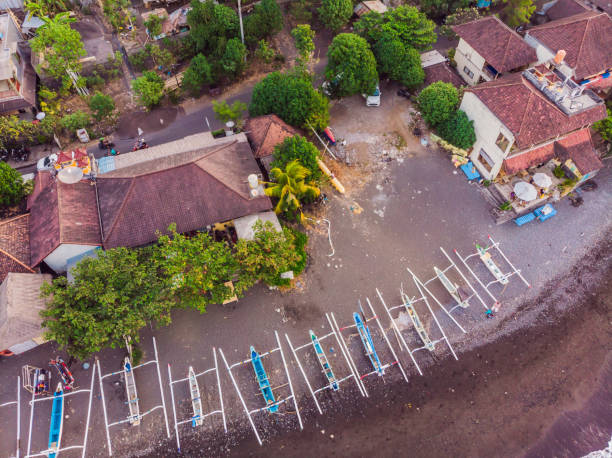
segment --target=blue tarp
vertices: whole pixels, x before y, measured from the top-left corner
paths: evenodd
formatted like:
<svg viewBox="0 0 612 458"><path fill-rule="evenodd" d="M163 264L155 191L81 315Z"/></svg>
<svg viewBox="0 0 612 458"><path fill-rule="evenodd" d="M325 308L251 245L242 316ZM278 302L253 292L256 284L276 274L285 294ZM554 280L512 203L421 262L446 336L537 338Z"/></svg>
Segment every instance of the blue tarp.
<svg viewBox="0 0 612 458"><path fill-rule="evenodd" d="M98 174L103 174L112 171L116 169L115 164L114 157L112 156L107 156L97 159L98 165Z"/></svg>

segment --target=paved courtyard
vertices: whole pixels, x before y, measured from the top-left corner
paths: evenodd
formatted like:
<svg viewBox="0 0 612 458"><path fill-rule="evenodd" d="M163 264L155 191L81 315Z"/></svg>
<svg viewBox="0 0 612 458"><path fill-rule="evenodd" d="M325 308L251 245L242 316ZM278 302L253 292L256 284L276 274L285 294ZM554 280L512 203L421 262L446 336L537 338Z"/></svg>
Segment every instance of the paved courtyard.
<svg viewBox="0 0 612 458"><path fill-rule="evenodd" d="M456 349L464 351L531 322L531 311L519 307L545 290L549 282L569 270L611 227L612 175L610 160L597 178L598 190L583 194L585 204L575 209L565 200L556 204L558 215L543 223L535 222L519 228L512 223L496 227L478 187L469 183L442 152L422 146L408 131L407 100L395 96L395 87L384 87L381 108L366 108L362 98L355 97L338 102L331 108L332 125L338 139L345 139L353 167L339 167L338 176L348 184L349 192L343 197L328 189L328 203L318 216L330 219L334 256L328 256L331 250L324 224L310 227L309 264L294 290L282 292L257 286L237 303L212 307L203 315L191 310L176 310L171 327L143 331L144 361L153 357L151 335L157 338L168 419L173 426L166 364L171 363L175 378L184 377L190 364L199 372L213 365L212 347L222 348L230 363L247 358L250 344L262 353L276 345L274 330L278 330L305 423L313 421L315 408L283 336L286 332L296 346L307 342L309 329L322 334L328 329L325 313L333 311L341 326L350 323L359 300L370 299L386 330L391 326L375 293L378 287L388 304L398 304L400 284L411 297L417 293L405 267L409 267L424 281L433 276L433 266L446 267L447 262L439 247L443 247L458 262L452 250L457 248L464 256L474 251L474 243L485 244L490 234L533 286L529 290L514 276L505 290L495 287L503 303L495 320L485 320L484 309L473 300L470 308L454 315L468 333L464 335L447 318L437 315ZM149 454L166 439L163 415L158 410L144 419L140 427L117 426L110 430L116 456ZM226 443L217 440L222 433L220 417L210 422L192 440L232 446L254 438L226 370L222 366L221 379L230 435ZM49 343L21 356L0 360L0 403L12 400L17 376L24 363L41 367L56 354L54 344ZM86 396L68 398L63 443L67 445L79 442L86 412ZM106 442L99 389L96 383L88 445L88 456L106 456ZM152 364L136 371L142 412L160 401L156 370ZM277 416L258 414L256 422L264 438L298 427L291 405ZM117 375L105 380L105 391L111 422L127 416L123 383ZM37 405L32 450L46 449L50 405ZM14 435L13 407L0 412L0 456L9 454ZM347 409L355 404L358 393L348 381L339 394L325 397L322 408ZM242 367L238 380L249 406L263 405L248 365ZM277 352L263 361L275 386L285 384L282 360ZM99 354L104 373L121 369L123 350L108 350ZM217 408L214 377L200 379L206 409ZM445 360L449 352L441 344L433 354L416 353L422 367ZM356 336L347 340L359 370L365 370L368 364ZM384 381L374 376L365 380L366 386L400 383L401 375L395 367L389 369ZM22 451L25 455L29 416L26 392L22 390ZM183 418L190 413L187 389L177 391L178 414ZM338 345L328 340L325 348L333 347L329 362L344 372ZM447 306L453 301L436 281L430 290ZM74 372L80 387L88 385L91 372L77 368ZM311 354L306 366L311 380L321 380ZM418 376L405 351L399 357L412 378ZM435 334L431 317L421 305L417 306L429 330ZM471 265L486 279L490 274L475 259ZM383 348L380 332L375 332L375 346ZM180 427L186 438L191 433L189 425ZM396 338L389 332L392 345L399 352ZM278 389L280 396L288 393L288 385Z"/></svg>

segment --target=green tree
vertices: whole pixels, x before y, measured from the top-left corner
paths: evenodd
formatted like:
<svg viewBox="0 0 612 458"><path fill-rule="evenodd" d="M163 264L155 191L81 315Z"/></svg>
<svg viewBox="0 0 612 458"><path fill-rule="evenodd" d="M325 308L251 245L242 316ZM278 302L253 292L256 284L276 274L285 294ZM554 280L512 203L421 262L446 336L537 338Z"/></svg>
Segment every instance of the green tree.
<svg viewBox="0 0 612 458"><path fill-rule="evenodd" d="M113 98L98 91L96 91L89 100L89 107L92 112L92 116L96 121L100 122L106 119L112 115L115 109L115 104Z"/></svg>
<svg viewBox="0 0 612 458"><path fill-rule="evenodd" d="M328 61L325 72L327 80L333 82L332 91L335 96L342 97L357 94L372 94L378 82L378 75L374 56L366 40L355 34L343 33L336 36L329 47L327 55Z"/></svg>
<svg viewBox="0 0 612 458"><path fill-rule="evenodd" d="M298 250L296 237L292 231L284 227L282 231L277 231L269 220L264 224L260 221L256 221L254 228L254 240L239 240L235 247L235 257L240 267L240 284L243 288L252 286L259 278L269 285L275 285L279 283L281 273L291 270L295 270L294 266L300 263L302 257Z"/></svg>
<svg viewBox="0 0 612 458"><path fill-rule="evenodd" d="M291 34L294 39L296 48L301 58L307 62L315 49L314 41L315 33L308 24L301 24L292 29Z"/></svg>
<svg viewBox="0 0 612 458"><path fill-rule="evenodd" d="M284 170L276 167L269 172L275 182L269 183L265 190L266 195L277 198L278 202L275 208L277 214L286 214L291 217L298 216L301 222L304 218L301 208L301 201L312 201L321 194L319 188L305 180L311 175L309 170L300 164L297 159L287 164Z"/></svg>
<svg viewBox="0 0 612 458"><path fill-rule="evenodd" d="M162 24L166 17L167 16L161 17L155 14L151 14L145 22L144 20L144 25L148 31L148 35L153 38L161 35L162 31Z"/></svg>
<svg viewBox="0 0 612 458"><path fill-rule="evenodd" d="M78 129L84 128L90 125L91 121L89 114L86 113L80 110L78 110L73 113L65 115L61 118L60 123L61 126L72 134Z"/></svg>
<svg viewBox="0 0 612 458"><path fill-rule="evenodd" d="M233 296L234 292L224 283L233 280L238 273L239 266L227 243L214 241L207 232L200 232L190 237L177 233L175 223L169 227L170 235L159 235L158 248L155 253L155 261L163 273L172 282L172 293L180 306L192 308L204 313L208 304L219 304ZM236 293L240 294L244 288L239 283L236 287Z"/></svg>
<svg viewBox="0 0 612 458"><path fill-rule="evenodd" d="M142 76L132 81L132 88L139 98L140 102L148 109L149 109L158 104L161 100L164 94L164 82L159 75L151 71L145 71Z"/></svg>
<svg viewBox="0 0 612 458"><path fill-rule="evenodd" d="M458 90L451 84L438 81L431 84L421 91L417 98L417 102L423 118L430 126L438 126L452 116L457 109L459 102Z"/></svg>
<svg viewBox="0 0 612 458"><path fill-rule="evenodd" d="M131 15L128 9L131 5L130 0L103 0L102 4L103 12L106 18L115 31L121 31L129 24Z"/></svg>
<svg viewBox="0 0 612 458"><path fill-rule="evenodd" d="M257 48L255 52L255 56L260 59L266 63L272 62L276 54L275 50L274 50L266 40L263 39L258 42Z"/></svg>
<svg viewBox="0 0 612 458"><path fill-rule="evenodd" d="M406 48L402 42L398 38L384 37L378 41L374 47L374 51L378 65L379 73L388 75L392 79L400 82L410 89L416 88L422 84L425 78L425 74L421 64L420 54L413 48Z"/></svg>
<svg viewBox="0 0 612 458"><path fill-rule="evenodd" d="M213 101L213 110L217 119L226 124L229 121L233 121L239 127L241 123L242 113L247 109L247 105L240 100L236 100L232 105L228 105L227 101Z"/></svg>
<svg viewBox="0 0 612 458"><path fill-rule="evenodd" d="M420 0L421 10L429 16L429 17L439 19L453 13L459 9L468 7L471 1L467 0Z"/></svg>
<svg viewBox="0 0 612 458"><path fill-rule="evenodd" d="M160 66L164 68L170 68L175 61L175 57L168 49L162 48L158 45L152 45L148 47L148 52L154 62L156 66Z"/></svg>
<svg viewBox="0 0 612 458"><path fill-rule="evenodd" d="M310 124L316 129L323 129L329 124L329 108L327 98L313 87L310 79L302 74L273 72L255 85L249 107L249 113L252 117L275 113L288 124L298 127L306 127Z"/></svg>
<svg viewBox="0 0 612 458"><path fill-rule="evenodd" d="M237 37L239 32L239 21L237 13L230 7L213 2L213 0L207 0L203 3L198 0L191 0L191 9L187 14L187 22L190 27L189 34L190 39L194 46L196 52L200 52L205 55L209 56L221 57L225 49L225 45L229 39Z"/></svg>
<svg viewBox="0 0 612 458"><path fill-rule="evenodd" d="M444 21L444 25L440 27L440 32L444 35L450 39L458 39L457 35L454 32L451 27L451 26L463 24L481 18L482 16L479 11L477 7L470 7L468 8L463 8L457 9L454 13L447 16Z"/></svg>
<svg viewBox="0 0 612 458"><path fill-rule="evenodd" d="M0 207L8 207L16 204L20 202L24 195L24 182L19 172L11 167L5 161L0 161Z"/></svg>
<svg viewBox="0 0 612 458"><path fill-rule="evenodd" d="M610 144L612 141L612 101L607 101L607 117L593 124L593 128L601 135L602 139ZM612 148L609 147L610 151Z"/></svg>
<svg viewBox="0 0 612 458"><path fill-rule="evenodd" d="M287 138L280 144L275 146L273 155L274 159L270 166L274 168L284 169L289 163L296 159L306 168L310 171L310 178L314 181L318 181L322 175L317 160L320 156L319 152L315 145L300 135L296 135Z"/></svg>
<svg viewBox="0 0 612 458"><path fill-rule="evenodd" d="M529 23L530 20L535 11L536 7L532 0L503 0L506 5L503 11L503 15L507 24L512 28L515 28L521 25Z"/></svg>
<svg viewBox="0 0 612 458"><path fill-rule="evenodd" d="M439 125L438 130L440 137L455 146L467 150L472 147L476 140L476 137L473 125L473 121L469 120L465 112L461 110L458 110Z"/></svg>
<svg viewBox="0 0 612 458"><path fill-rule="evenodd" d="M25 1L25 9L33 15L39 17L49 16L50 17L56 14L61 12L65 12L70 10L69 4L64 0L36 0L32 1Z"/></svg>
<svg viewBox="0 0 612 458"><path fill-rule="evenodd" d="M66 71L71 70L78 73L81 69L81 65L79 61L86 53L79 32L70 27L70 23L76 20L69 17L68 13L58 13L51 20L47 17L42 17L44 24L37 29L37 35L30 42L32 50L37 53L41 53L44 59L38 66L38 70L43 71L51 77L62 81L62 85L64 89L68 89L72 83Z"/></svg>
<svg viewBox="0 0 612 458"><path fill-rule="evenodd" d="M245 38L247 42L253 44L264 38L268 37L282 30L283 26L283 16L280 8L276 0L262 0L260 3L256 4L252 13L244 19L244 24Z"/></svg>
<svg viewBox="0 0 612 458"><path fill-rule="evenodd" d="M242 73L246 65L245 61L246 53L246 46L237 38L232 38L227 43L225 51L221 60L222 67L225 73L233 79Z"/></svg>
<svg viewBox="0 0 612 458"><path fill-rule="evenodd" d="M382 27L385 22L384 16L378 12L370 11L359 18L359 20L355 22L353 28L355 33L367 40L370 45L374 45L381 39Z"/></svg>
<svg viewBox="0 0 612 458"><path fill-rule="evenodd" d="M351 0L322 0L321 7L319 7L317 11L322 22L325 26L334 32L336 32L346 25L353 13L353 4Z"/></svg>
<svg viewBox="0 0 612 458"><path fill-rule="evenodd" d="M212 69L206 58L203 54L197 54L191 61L189 66L183 75L182 82L181 80L182 89L195 96L199 94L203 86L207 84L211 84L214 80L212 73Z"/></svg>
<svg viewBox="0 0 612 458"><path fill-rule="evenodd" d="M98 252L97 258L84 258L72 271L74 282L68 283L66 277L58 277L50 284L44 284L41 290L43 296L47 298L46 308L41 312L46 339L54 340L71 355L83 359L107 347L125 347L125 338L129 338L134 342L139 342L139 330L152 321L156 321L158 325L167 325L171 322L170 311L173 303L167 295L168 285L158 274L157 268L149 259L150 249L129 249L122 247Z"/></svg>

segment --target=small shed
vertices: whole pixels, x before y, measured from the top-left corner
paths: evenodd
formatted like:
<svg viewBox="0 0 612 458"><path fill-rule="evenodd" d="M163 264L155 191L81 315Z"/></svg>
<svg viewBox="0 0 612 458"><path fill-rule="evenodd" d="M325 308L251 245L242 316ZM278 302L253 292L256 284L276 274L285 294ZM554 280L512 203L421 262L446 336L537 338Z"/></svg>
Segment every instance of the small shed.
<svg viewBox="0 0 612 458"><path fill-rule="evenodd" d="M301 133L286 123L275 114L271 114L248 119L245 125L245 131L254 155L263 171L269 172L270 164L273 160L273 154L275 146L281 143L287 138Z"/></svg>
<svg viewBox="0 0 612 458"><path fill-rule="evenodd" d="M381 2L377 0L369 0L367 1L363 1L357 4L354 8L354 13L359 17L360 17L370 12L376 12L380 14L384 14L388 9L386 5Z"/></svg>
<svg viewBox="0 0 612 458"><path fill-rule="evenodd" d="M40 289L43 283L51 281L51 275L47 274L23 273L9 273L0 286L0 350L7 350L18 355L45 342L41 325L40 311L45 308L45 299L40 297Z"/></svg>

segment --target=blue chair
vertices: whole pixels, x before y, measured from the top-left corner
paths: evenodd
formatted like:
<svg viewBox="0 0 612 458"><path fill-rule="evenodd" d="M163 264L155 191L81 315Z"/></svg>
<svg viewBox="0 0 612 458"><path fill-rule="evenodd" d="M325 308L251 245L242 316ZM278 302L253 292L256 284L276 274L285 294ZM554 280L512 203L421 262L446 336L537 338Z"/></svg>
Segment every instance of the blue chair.
<svg viewBox="0 0 612 458"><path fill-rule="evenodd" d="M556 209L549 203L535 210L534 213L539 221L542 222L556 215L557 213Z"/></svg>
<svg viewBox="0 0 612 458"><path fill-rule="evenodd" d="M536 219L536 215L532 212L531 212L514 219L514 221L517 226L521 226Z"/></svg>
<svg viewBox="0 0 612 458"><path fill-rule="evenodd" d="M460 166L461 169L464 173L468 179L470 181L475 180L481 178L481 176L471 161L468 161L467 163Z"/></svg>

